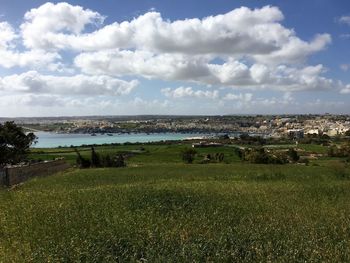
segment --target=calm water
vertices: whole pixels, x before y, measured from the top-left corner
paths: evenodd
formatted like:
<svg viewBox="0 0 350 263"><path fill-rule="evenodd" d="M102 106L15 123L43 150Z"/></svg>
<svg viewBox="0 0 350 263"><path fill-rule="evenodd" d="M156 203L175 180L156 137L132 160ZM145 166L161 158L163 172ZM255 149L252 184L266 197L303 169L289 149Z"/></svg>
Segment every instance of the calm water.
<svg viewBox="0 0 350 263"><path fill-rule="evenodd" d="M200 136L195 134L170 133L148 134L143 133L135 134L113 134L113 136L104 135L98 134L96 136L92 136L89 134L60 134L45 132L36 132L35 134L38 138L38 142L32 147L39 148L48 148L62 146L72 146L70 145L79 146L85 144L93 144L118 143L133 142L131 143L140 142L153 142L165 140L181 140L189 137Z"/></svg>

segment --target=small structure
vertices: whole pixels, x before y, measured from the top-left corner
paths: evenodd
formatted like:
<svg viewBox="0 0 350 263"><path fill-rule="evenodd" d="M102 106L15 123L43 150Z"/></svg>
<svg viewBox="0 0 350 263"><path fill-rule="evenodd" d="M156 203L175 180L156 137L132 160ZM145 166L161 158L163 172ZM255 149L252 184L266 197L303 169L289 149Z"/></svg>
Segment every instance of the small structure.
<svg viewBox="0 0 350 263"><path fill-rule="evenodd" d="M311 129L307 131L306 134L309 135L321 135L321 131L318 129Z"/></svg>
<svg viewBox="0 0 350 263"><path fill-rule="evenodd" d="M222 147L223 145L224 144L220 143L211 142L202 141L198 143L193 143L192 146L192 148L198 148L213 147Z"/></svg>
<svg viewBox="0 0 350 263"><path fill-rule="evenodd" d="M294 139L299 139L304 138L304 130L302 129L289 129L291 130L287 130L288 137Z"/></svg>

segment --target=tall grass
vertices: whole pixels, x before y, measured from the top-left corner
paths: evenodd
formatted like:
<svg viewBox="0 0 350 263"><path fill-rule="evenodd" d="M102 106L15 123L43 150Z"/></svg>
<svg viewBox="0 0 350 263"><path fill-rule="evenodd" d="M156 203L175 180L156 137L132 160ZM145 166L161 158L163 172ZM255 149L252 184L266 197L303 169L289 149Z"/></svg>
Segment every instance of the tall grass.
<svg viewBox="0 0 350 263"><path fill-rule="evenodd" d="M144 164L140 166L117 169L102 169L76 170L46 178L36 178L13 190L0 190L0 262L146 262L250 262L254 261L291 262L320 261L325 262L350 262L350 180L338 176L331 167L286 165L286 166L235 164L186 165L182 164ZM350 168L344 167L346 173Z"/></svg>

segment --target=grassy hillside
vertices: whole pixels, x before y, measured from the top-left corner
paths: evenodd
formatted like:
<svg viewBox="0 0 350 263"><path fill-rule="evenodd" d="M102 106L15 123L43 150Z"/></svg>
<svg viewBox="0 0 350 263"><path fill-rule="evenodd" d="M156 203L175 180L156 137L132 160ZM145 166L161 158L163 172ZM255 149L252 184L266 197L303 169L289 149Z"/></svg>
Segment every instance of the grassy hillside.
<svg viewBox="0 0 350 263"><path fill-rule="evenodd" d="M0 190L0 262L130 262L203 262L207 261L222 262L250 262L254 261L293 262L317 261L330 262L350 262L350 172L348 167L338 161L322 166L281 165L253 165L231 160L229 164L182 164L176 152L169 151L170 156L164 155L165 148L157 154L157 145L148 154L138 155L129 160L129 168L75 170L45 178L35 178L12 190Z"/></svg>

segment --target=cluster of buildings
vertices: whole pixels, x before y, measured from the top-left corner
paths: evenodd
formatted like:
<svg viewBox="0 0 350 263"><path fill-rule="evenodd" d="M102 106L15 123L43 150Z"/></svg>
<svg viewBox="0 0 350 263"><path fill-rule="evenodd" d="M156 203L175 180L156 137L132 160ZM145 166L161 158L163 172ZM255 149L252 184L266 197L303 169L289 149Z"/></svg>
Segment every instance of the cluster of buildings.
<svg viewBox="0 0 350 263"><path fill-rule="evenodd" d="M286 125L284 131L286 133L291 137L302 138L306 135L314 135L319 136L326 135L330 137L338 136L343 135L350 130L350 121L348 118L344 119L339 119L329 118L326 116L322 116L314 118L301 121L303 122Z"/></svg>
<svg viewBox="0 0 350 263"><path fill-rule="evenodd" d="M214 116L107 116L77 117L37 118L15 119L14 121L29 128L32 126L34 129L64 133L142 133L172 132L193 133L224 133L229 134L240 133L244 133L274 137L283 137L287 136L297 138L301 138L309 134L320 135L327 135L331 137L345 134L350 128L350 115L326 115L285 115L281 116L271 115L252 115L242 116L238 115Z"/></svg>

